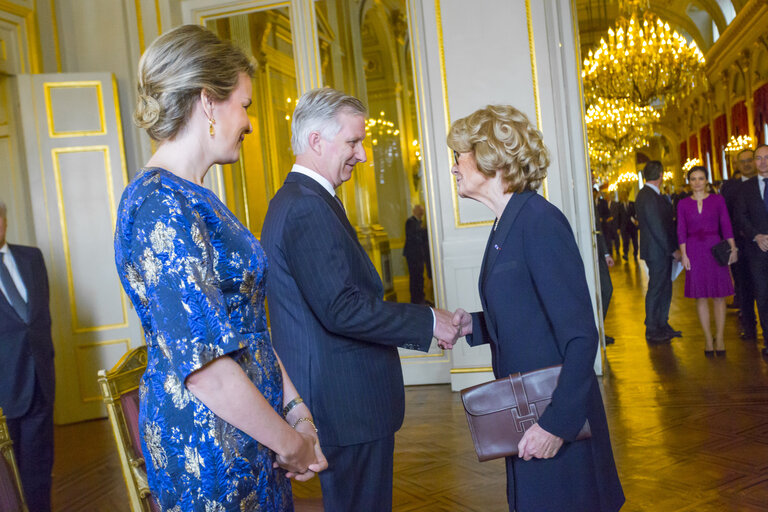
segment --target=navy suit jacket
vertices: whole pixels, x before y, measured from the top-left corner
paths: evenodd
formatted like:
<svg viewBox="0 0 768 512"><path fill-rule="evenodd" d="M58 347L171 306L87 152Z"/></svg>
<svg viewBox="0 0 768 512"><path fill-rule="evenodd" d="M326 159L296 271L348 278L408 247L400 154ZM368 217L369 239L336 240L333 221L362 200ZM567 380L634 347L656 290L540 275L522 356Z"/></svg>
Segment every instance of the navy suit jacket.
<svg viewBox="0 0 768 512"><path fill-rule="evenodd" d="M525 372L560 364L564 365L550 405L539 413L539 423L543 429L564 439L565 443L555 459L526 462L514 457L514 478L519 480L520 493L525 493L525 486L538 487L531 495L546 495L548 501L530 510L569 510L585 493L599 497L600 510L618 510L624 499L614 464L602 398L593 368L598 344L598 335L581 257L568 221L558 209L536 193L530 191L512 195L495 230L491 232L481 268L479 287L483 312L473 313L473 333L465 338L471 346L490 343L494 373L497 379L518 372ZM572 443L587 418L590 423L593 439Z"/></svg>
<svg viewBox="0 0 768 512"><path fill-rule="evenodd" d="M433 315L427 306L383 302L383 286L374 266L360 243L342 208L322 186L312 179L292 171L270 203L262 232L262 244L268 256L267 294L273 344L295 386L313 413L322 445L344 446L369 442L391 435L400 428L404 415L404 394L401 365L396 346L427 351L432 341Z"/></svg>
<svg viewBox="0 0 768 512"><path fill-rule="evenodd" d="M739 229L748 243L747 247L753 248L757 248L757 252L761 252L753 240L757 234L768 234L768 211L760 193L758 179L762 179L758 175L742 183L739 189L739 199L736 203L736 216Z"/></svg>
<svg viewBox="0 0 768 512"><path fill-rule="evenodd" d="M44 397L48 403L53 404L55 387L54 368L54 354L51 333L51 320L49 308L49 288L47 274L42 254L39 248L8 244L27 291L29 318L29 322L24 322L18 315L2 292L0 292L0 404L5 415L11 419L23 416L30 408L34 394L36 378Z"/></svg>
<svg viewBox="0 0 768 512"><path fill-rule="evenodd" d="M635 204L640 233L640 258L647 261L657 261L664 258L671 258L678 246L674 223L672 206L666 198L645 185L637 194Z"/></svg>
<svg viewBox="0 0 768 512"><path fill-rule="evenodd" d="M720 195L722 195L726 203L729 216L732 220L735 219L736 205L739 195L740 188L744 181L740 178L732 179L734 178L724 181L720 188Z"/></svg>
<svg viewBox="0 0 768 512"><path fill-rule="evenodd" d="M405 241L403 251L403 256L410 260L419 261L425 261L428 257L428 245L426 229L422 227L421 220L414 216L412 216L407 219L405 226Z"/></svg>

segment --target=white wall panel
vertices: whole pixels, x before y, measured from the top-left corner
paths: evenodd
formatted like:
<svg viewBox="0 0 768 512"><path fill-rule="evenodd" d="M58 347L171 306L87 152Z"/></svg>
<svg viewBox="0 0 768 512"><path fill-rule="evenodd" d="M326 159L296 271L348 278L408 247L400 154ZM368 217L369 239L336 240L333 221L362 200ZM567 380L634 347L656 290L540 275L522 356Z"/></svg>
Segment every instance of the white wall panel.
<svg viewBox="0 0 768 512"><path fill-rule="evenodd" d="M577 43L571 19L571 4L566 0L498 0L467 3L461 0L412 0L409 4L411 37L414 42L414 65L428 188L432 240L437 272L441 282L438 286L440 305L449 309L480 310L477 280L493 214L478 202L458 198L450 171L453 161L444 139L451 123L490 103L510 104L527 114L531 122L540 128L551 153L551 163L544 193L552 203L561 208L573 227L586 265L587 280L594 295L596 291L589 176L585 157ZM487 347L471 349L462 341L453 351L452 385L455 390L490 378L490 353Z"/></svg>

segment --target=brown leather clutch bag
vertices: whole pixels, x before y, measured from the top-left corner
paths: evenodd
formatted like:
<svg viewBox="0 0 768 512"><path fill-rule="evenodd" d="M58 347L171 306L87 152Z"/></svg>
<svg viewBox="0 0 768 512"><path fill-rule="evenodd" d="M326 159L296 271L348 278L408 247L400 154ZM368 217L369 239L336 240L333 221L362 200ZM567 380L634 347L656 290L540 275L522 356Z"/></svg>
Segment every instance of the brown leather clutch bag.
<svg viewBox="0 0 768 512"><path fill-rule="evenodd" d="M558 365L524 373L519 373L468 388L461 392L462 399L471 434L479 461L485 461L518 454L518 445L525 431L538 421L540 415L550 403L552 394L557 385L562 365ZM586 421L576 440L585 439L591 437L589 422Z"/></svg>

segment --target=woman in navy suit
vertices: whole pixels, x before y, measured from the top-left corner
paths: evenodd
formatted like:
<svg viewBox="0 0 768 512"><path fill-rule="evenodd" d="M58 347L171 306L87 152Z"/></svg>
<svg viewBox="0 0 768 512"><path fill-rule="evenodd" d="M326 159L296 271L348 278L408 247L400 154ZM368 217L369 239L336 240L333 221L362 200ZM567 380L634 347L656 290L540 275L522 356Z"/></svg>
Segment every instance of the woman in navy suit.
<svg viewBox="0 0 768 512"><path fill-rule="evenodd" d="M536 424L527 431L519 445L519 456L506 458L507 492L510 511L525 512L563 511L612 512L620 509L625 500L613 458L603 403L593 366L599 341L582 261L568 221L559 210L535 192L546 176L549 156L541 135L521 112L510 106L492 105L454 123L448 136L448 144L454 151L455 165L452 169L460 196L477 200L490 208L497 216L484 255L479 285L483 311L471 314L459 309L453 318L471 346L490 343L494 373L496 378L562 364L561 375L550 405L540 415ZM574 441L585 420L589 420L592 436L589 440Z"/></svg>

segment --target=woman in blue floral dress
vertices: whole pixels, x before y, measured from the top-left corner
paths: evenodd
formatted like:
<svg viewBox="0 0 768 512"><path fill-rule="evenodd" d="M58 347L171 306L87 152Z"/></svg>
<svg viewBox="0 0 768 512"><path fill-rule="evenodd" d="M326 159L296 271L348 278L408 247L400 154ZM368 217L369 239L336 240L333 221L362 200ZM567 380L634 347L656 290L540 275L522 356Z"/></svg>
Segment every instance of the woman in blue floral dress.
<svg viewBox="0 0 768 512"><path fill-rule="evenodd" d="M242 52L199 26L182 26L158 38L143 55L139 65L139 101L135 115L137 122L160 146L122 195L115 236L116 267L142 322L148 350L148 364L140 386L140 429L150 489L163 511L293 511L290 478L306 480L327 466L319 446L310 411L302 402L271 346L265 318L264 291L267 263L259 242L201 182L212 164L236 162L244 136L252 131L246 109L251 104L253 66Z"/></svg>

